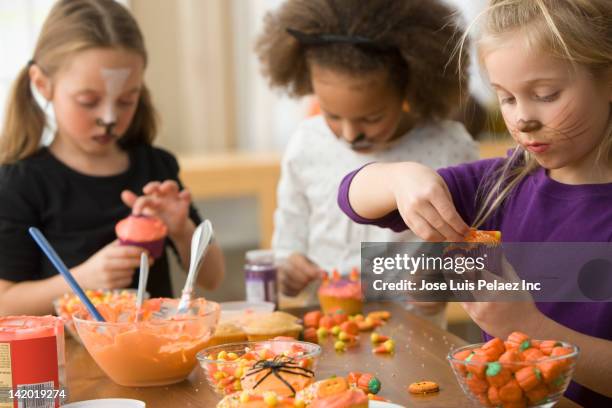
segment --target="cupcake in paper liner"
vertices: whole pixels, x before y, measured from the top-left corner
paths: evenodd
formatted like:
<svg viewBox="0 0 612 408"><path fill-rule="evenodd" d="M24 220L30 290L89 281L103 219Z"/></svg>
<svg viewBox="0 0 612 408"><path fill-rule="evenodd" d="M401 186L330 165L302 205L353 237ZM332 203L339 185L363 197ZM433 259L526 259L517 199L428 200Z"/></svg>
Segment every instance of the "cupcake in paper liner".
<svg viewBox="0 0 612 408"><path fill-rule="evenodd" d="M130 215L116 224L115 231L121 245L129 245L138 246L146 249L153 258L160 258L164 249L165 239L167 235L167 226L158 218L153 216L141 215Z"/></svg>
<svg viewBox="0 0 612 408"><path fill-rule="evenodd" d="M445 257L449 257L454 258L459 256L472 258L474 259L479 258L483 261L484 267L483 269L495 275L501 276L502 272L502 264L503 250L500 231L487 231L474 229L472 228L461 243L452 243L446 246L443 252ZM473 280L481 279L482 275L478 270L471 275Z"/></svg>

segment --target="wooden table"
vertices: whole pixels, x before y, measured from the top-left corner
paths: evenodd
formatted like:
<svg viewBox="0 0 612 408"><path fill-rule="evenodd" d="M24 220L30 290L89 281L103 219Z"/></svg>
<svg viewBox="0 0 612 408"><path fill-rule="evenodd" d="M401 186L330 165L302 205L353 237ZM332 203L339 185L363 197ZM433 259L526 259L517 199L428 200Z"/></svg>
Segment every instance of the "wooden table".
<svg viewBox="0 0 612 408"><path fill-rule="evenodd" d="M380 332L394 336L397 346L394 356L378 356L372 354L368 334L362 334L360 346L338 355L333 349L333 342L330 338L323 346L324 350L315 376L320 379L333 375L345 375L350 371L365 371L375 373L383 383L380 395L407 407L474 407L460 388L446 359L449 349L466 344L463 340L434 326L428 322L407 312L396 304L369 304L366 310L388 309L394 314L391 320ZM209 387L199 366L192 373L187 380L175 385L150 388L128 388L116 385L98 368L85 349L72 339L67 342L67 376L69 401L117 397L144 400L149 408L166 407L195 407L214 408L219 399ZM407 384L421 380L432 380L440 384L440 392L435 395L424 397L410 395L406 390ZM578 407L568 400L563 400L556 407Z"/></svg>

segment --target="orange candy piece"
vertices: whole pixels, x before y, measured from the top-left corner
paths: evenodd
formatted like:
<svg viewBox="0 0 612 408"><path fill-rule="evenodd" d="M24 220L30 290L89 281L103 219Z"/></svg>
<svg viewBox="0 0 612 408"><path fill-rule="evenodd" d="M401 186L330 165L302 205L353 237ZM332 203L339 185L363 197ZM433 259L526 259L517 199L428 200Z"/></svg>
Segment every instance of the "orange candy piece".
<svg viewBox="0 0 612 408"><path fill-rule="evenodd" d="M499 398L504 404L508 402L519 402L523 396L523 392L521 388L516 380L512 379L503 386L499 388Z"/></svg>
<svg viewBox="0 0 612 408"><path fill-rule="evenodd" d="M540 349L536 348L529 348L527 349L521 353L522 359L523 361L528 362L534 362L547 357Z"/></svg>
<svg viewBox="0 0 612 408"><path fill-rule="evenodd" d="M545 340L540 343L539 347L542 352L547 355L550 355L553 349L554 348L562 345L561 343L555 340Z"/></svg>
<svg viewBox="0 0 612 408"><path fill-rule="evenodd" d="M488 390L487 395L489 400L493 405L498 406L502 403L499 397L499 391L497 387L494 386L490 386Z"/></svg>
<svg viewBox="0 0 612 408"><path fill-rule="evenodd" d="M346 333L354 336L359 334L359 328L358 324L353 321L344 321L340 326L341 330Z"/></svg>
<svg viewBox="0 0 612 408"><path fill-rule="evenodd" d="M542 380L542 376L538 368L532 366L528 366L518 370L515 374L515 378L519 385L525 392L529 391L533 389L540 384Z"/></svg>
<svg viewBox="0 0 612 408"><path fill-rule="evenodd" d="M486 350L488 355L492 356L494 358L490 361L495 361L505 352L505 348L504 344L502 340L498 338L493 338L484 344L481 348L482 350Z"/></svg>
<svg viewBox="0 0 612 408"><path fill-rule="evenodd" d="M332 317L325 315L326 316L322 316L319 321L319 327L324 327L322 328L330 329L335 325L333 320Z"/></svg>
<svg viewBox="0 0 612 408"><path fill-rule="evenodd" d="M341 310L336 310L331 316L334 323L334 325L340 325L346 321L348 320L348 315Z"/></svg>
<svg viewBox="0 0 612 408"><path fill-rule="evenodd" d="M480 243L501 243L501 231L487 231L474 229L472 228L464 238L465 242Z"/></svg>
<svg viewBox="0 0 612 408"><path fill-rule="evenodd" d="M470 360L467 366L467 371L471 373L480 379L485 380L485 373L487 366L487 362L490 362L485 355L481 353L479 354L477 350Z"/></svg>
<svg viewBox="0 0 612 408"><path fill-rule="evenodd" d="M517 350L508 350L500 356L498 360L503 366L511 371L517 371L523 367L519 363L522 361L520 355Z"/></svg>
<svg viewBox="0 0 612 408"><path fill-rule="evenodd" d="M304 331L304 339L305 341L313 343L318 344L318 340L317 329L313 327L307 327Z"/></svg>
<svg viewBox="0 0 612 408"><path fill-rule="evenodd" d="M470 372L466 378L466 383L469 389L475 394L481 394L487 392L489 385L487 381L478 377Z"/></svg>
<svg viewBox="0 0 612 408"><path fill-rule="evenodd" d="M523 346L523 349L528 348L524 346L527 343L524 343L530 340L530 337L524 333L523 333L519 331L515 331L510 334L507 339L507 342L512 344L519 348Z"/></svg>
<svg viewBox="0 0 612 408"><path fill-rule="evenodd" d="M382 310L380 311L373 311L368 314L368 318L369 317L375 320L383 320L385 321L390 319L392 314L388 311Z"/></svg>
<svg viewBox="0 0 612 408"><path fill-rule="evenodd" d="M525 393L530 403L534 404L539 402L546 398L549 393L549 392L548 388L543 384L541 384L528 391Z"/></svg>
<svg viewBox="0 0 612 408"><path fill-rule="evenodd" d="M307 327L311 327L318 328L320 320L323 315L321 311L317 310L316 311L312 311L305 314L303 319L304 321L304 326Z"/></svg>

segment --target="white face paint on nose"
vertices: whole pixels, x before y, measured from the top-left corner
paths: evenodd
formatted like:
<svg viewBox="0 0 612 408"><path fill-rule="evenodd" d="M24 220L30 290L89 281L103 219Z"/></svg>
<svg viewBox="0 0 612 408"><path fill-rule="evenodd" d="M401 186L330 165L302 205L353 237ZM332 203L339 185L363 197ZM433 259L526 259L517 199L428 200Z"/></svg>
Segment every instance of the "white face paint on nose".
<svg viewBox="0 0 612 408"><path fill-rule="evenodd" d="M107 125L115 123L117 119L116 102L117 97L119 96L131 72L131 68L109 69L103 68L101 71L102 77L105 83L106 93L105 103L103 107L101 120Z"/></svg>

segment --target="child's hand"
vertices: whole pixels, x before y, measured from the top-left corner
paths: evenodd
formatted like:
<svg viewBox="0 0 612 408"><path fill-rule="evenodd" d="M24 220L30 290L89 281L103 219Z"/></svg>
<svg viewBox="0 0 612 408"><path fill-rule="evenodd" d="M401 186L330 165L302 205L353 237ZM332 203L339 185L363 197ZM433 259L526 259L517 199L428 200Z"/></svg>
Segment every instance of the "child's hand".
<svg viewBox="0 0 612 408"><path fill-rule="evenodd" d="M280 280L282 293L288 296L296 296L311 282L322 278L324 271L301 253L294 253L279 267L280 275Z"/></svg>
<svg viewBox="0 0 612 408"><path fill-rule="evenodd" d="M84 262L71 270L80 285L85 289L111 289L124 288L130 285L135 271L139 266L141 253L146 252L143 248L135 246L123 246L116 240L101 249ZM153 259L149 257L149 264L152 265Z"/></svg>
<svg viewBox="0 0 612 408"><path fill-rule="evenodd" d="M513 331L518 330L529 333L535 333L545 316L537 309L530 292L526 291L514 291L511 298L503 297L501 301L495 301L501 298L494 290L475 290L470 292L476 302L463 302L462 306L478 326L487 333L497 337L505 337ZM480 278L490 282L496 281L512 283L519 283L520 279L514 268L504 256L501 263L501 274L493 274L486 270L480 271Z"/></svg>
<svg viewBox="0 0 612 408"><path fill-rule="evenodd" d="M427 241L440 242L446 241L461 242L469 229L456 210L449 190L441 176L434 170L417 163L398 163L393 165L393 169L390 180L391 190L395 198L399 212L407 226L419 237Z"/></svg>
<svg viewBox="0 0 612 408"><path fill-rule="evenodd" d="M174 180L167 180L163 182L150 182L143 187L144 196L138 196L134 193L128 190L123 191L121 197L125 204L132 208L132 214L138 214L155 215L161 219L167 226L170 237L182 236L190 222L189 216L189 206L191 202L191 196L188 190L179 191L179 186Z"/></svg>
<svg viewBox="0 0 612 408"><path fill-rule="evenodd" d="M504 302L463 302L462 306L476 324L483 330L491 335L498 337L505 337L513 331L518 330L529 333L534 333L538 328L544 316L537 308L535 303L527 301L522 302L510 301Z"/></svg>

